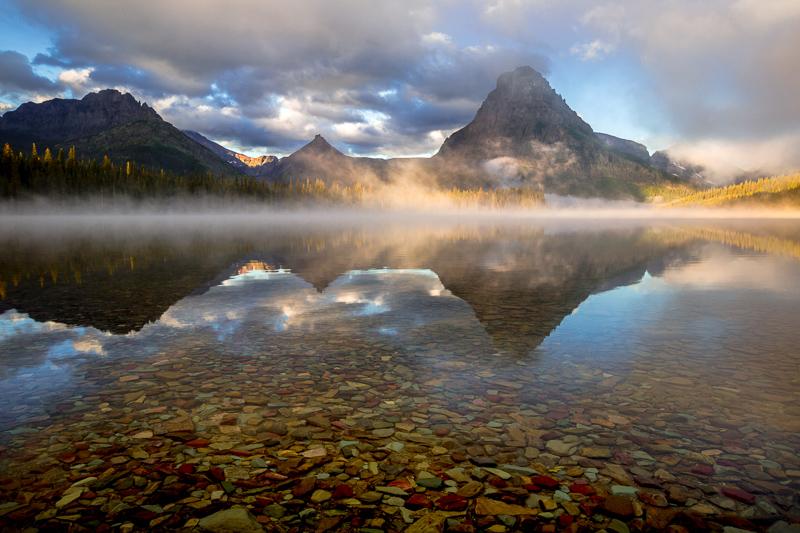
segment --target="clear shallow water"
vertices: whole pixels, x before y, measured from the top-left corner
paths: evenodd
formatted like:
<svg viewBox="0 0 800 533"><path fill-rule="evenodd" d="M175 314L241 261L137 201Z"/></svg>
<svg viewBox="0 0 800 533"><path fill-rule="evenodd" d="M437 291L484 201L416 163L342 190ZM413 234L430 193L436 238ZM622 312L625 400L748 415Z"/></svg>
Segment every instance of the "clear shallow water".
<svg viewBox="0 0 800 533"><path fill-rule="evenodd" d="M691 529L731 525L760 530L779 520L797 520L800 479L800 227L796 222L608 223L404 223L354 220L310 226L211 221L198 222L17 223L3 231L0 262L0 526L65 528L70 524L132 524L135 528L178 527L236 504L246 505L266 529L313 528L400 530L419 520L445 521L442 511L458 512L445 527L544 526L603 528L613 519L656 530L675 523ZM402 496L373 492L392 482L433 504L431 512ZM430 475L443 480L440 487L413 486ZM344 496L308 502L316 489ZM316 477L307 493L297 490L298 478ZM498 500L527 509L487 509ZM439 497L460 490L464 505ZM481 485L476 495L463 490L470 481ZM501 473L476 467L497 463Z"/></svg>

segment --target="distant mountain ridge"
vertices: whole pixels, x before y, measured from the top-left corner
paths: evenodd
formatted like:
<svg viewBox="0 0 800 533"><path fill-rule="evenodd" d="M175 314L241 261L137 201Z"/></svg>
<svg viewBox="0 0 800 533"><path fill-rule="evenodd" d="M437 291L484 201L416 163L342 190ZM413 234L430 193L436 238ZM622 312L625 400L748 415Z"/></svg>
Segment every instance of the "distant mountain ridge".
<svg viewBox="0 0 800 533"><path fill-rule="evenodd" d="M269 176L273 171L278 162L278 157L271 155L265 155L253 157L231 150L207 138L198 132L189 130L183 130L183 133L199 144L209 149L229 165L248 176L259 177Z"/></svg>
<svg viewBox="0 0 800 533"><path fill-rule="evenodd" d="M75 145L83 155L100 158L106 153L118 160L130 159L146 166L180 172L212 172L216 174L243 174L260 179L279 181L315 179L346 184L385 182L406 174L425 185L445 187L531 187L550 192L581 196L636 197L642 185L676 181L697 181L702 179L701 169L680 165L661 152L650 155L645 145L595 131L572 109L539 72L528 66L502 74L471 122L448 137L434 157L383 159L347 156L319 135L294 153L282 158L269 155L253 157L233 151L194 131L181 131L162 119L148 104L137 102L132 96L110 89L92 93L79 100L56 99L39 104L28 103L0 117L0 141L20 146L35 142L55 146Z"/></svg>
<svg viewBox="0 0 800 533"><path fill-rule="evenodd" d="M40 103L26 103L0 117L0 143L9 143L18 149L38 143L41 148L67 148L74 145L82 157L102 159L105 154L121 164L128 160L156 169L161 168L179 173L211 172L217 174L231 174L233 169L207 148L197 143L160 117L157 112L145 103L140 103L131 95L111 88L94 93L89 93L81 99L55 99Z"/></svg>

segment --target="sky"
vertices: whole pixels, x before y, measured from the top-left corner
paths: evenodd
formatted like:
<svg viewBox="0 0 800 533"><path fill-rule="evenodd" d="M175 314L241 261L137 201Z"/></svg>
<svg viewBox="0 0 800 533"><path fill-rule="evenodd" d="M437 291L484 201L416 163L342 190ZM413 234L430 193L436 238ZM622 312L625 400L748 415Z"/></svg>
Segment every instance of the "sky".
<svg viewBox="0 0 800 533"><path fill-rule="evenodd" d="M101 0L0 0L0 113L26 102L82 95L108 86L126 91L153 106L164 119L250 155L291 153L319 133L347 154L389 157L434 154L448 134L469 122L501 73L525 64L537 69L593 129L642 142L652 151L669 148L677 155L708 166L783 171L800 165L800 0L441 0L437 1L325 0L268 1L264 0L140 0L124 3Z"/></svg>

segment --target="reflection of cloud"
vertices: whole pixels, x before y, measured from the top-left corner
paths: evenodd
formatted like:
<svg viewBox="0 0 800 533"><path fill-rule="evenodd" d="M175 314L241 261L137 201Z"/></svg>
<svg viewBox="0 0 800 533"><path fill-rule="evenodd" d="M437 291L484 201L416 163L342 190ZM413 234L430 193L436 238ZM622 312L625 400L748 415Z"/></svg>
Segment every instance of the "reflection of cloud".
<svg viewBox="0 0 800 533"><path fill-rule="evenodd" d="M750 256L736 255L729 250L715 245L708 245L705 259L701 262L694 262L666 270L663 275L664 281L669 284L687 286L696 289L713 290L727 288L767 290L784 293L788 291L798 291L797 284L787 284L786 280L792 278L791 265L787 260L772 256Z"/></svg>
<svg viewBox="0 0 800 533"><path fill-rule="evenodd" d="M104 355L105 353L104 349L101 343L98 339L84 339L72 341L73 349L77 352L90 353L94 353L98 355Z"/></svg>
<svg viewBox="0 0 800 533"><path fill-rule="evenodd" d="M0 314L0 342L11 337L24 334L32 334L50 331L61 331L67 329L66 325L50 321L44 322L38 322L23 313L19 313L14 310L10 310Z"/></svg>

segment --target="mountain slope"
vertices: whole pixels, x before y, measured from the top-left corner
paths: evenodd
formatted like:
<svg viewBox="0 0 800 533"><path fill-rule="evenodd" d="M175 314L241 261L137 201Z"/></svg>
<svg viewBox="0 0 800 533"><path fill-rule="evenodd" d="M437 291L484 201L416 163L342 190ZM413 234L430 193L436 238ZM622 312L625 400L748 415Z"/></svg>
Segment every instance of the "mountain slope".
<svg viewBox="0 0 800 533"><path fill-rule="evenodd" d="M651 157L645 145L631 140L624 139L608 134L596 132L595 137L608 149L622 156L644 165L651 165Z"/></svg>
<svg viewBox="0 0 800 533"><path fill-rule="evenodd" d="M75 146L80 157L100 159L107 154L115 161L121 163L132 160L141 165L181 173L211 172L219 174L236 173L233 168L208 149L194 141L163 119L145 103L138 103L132 95L107 88L96 93L90 93L79 100L55 99L40 103L26 103L0 117L0 143L9 143L17 149L28 149L31 143L37 143L42 151L45 146L55 149Z"/></svg>
<svg viewBox="0 0 800 533"><path fill-rule="evenodd" d="M228 164L247 175L255 177L261 177L270 175L273 171L278 162L278 157L271 155L265 155L253 157L231 150L207 138L198 132L189 130L183 130L184 134L194 141L210 150Z"/></svg>

